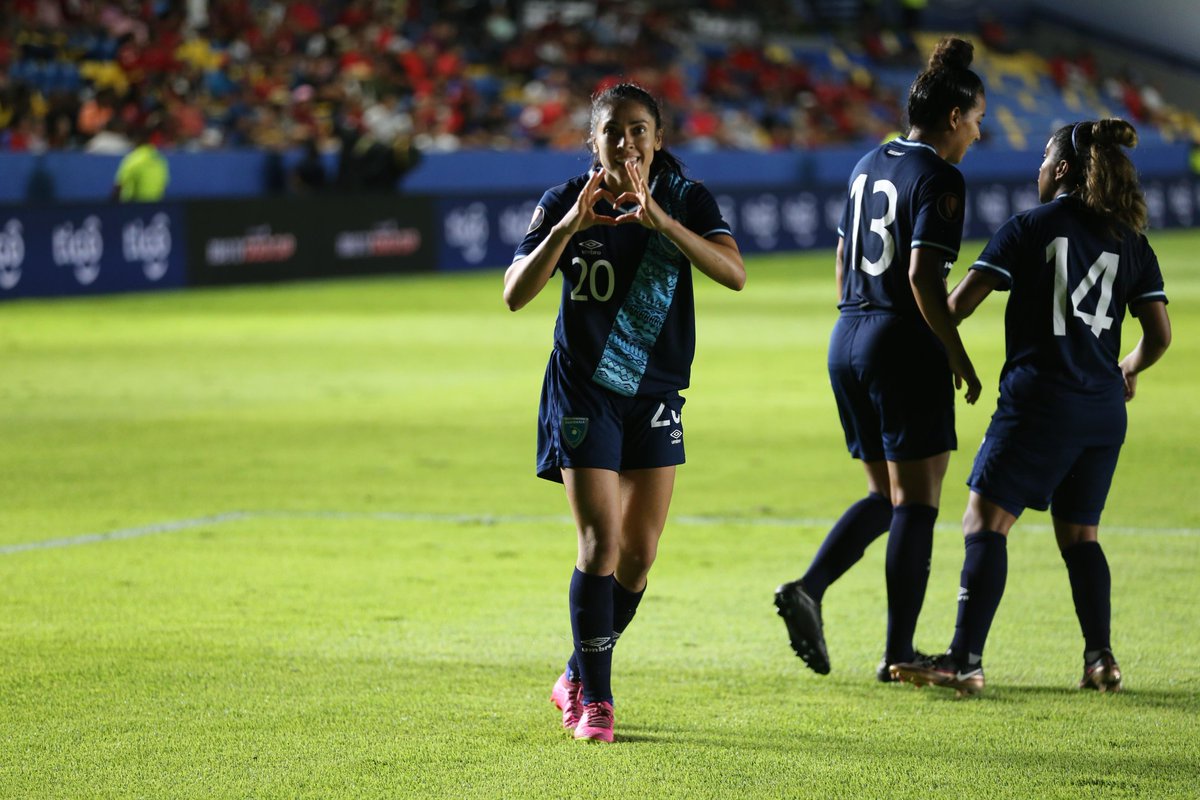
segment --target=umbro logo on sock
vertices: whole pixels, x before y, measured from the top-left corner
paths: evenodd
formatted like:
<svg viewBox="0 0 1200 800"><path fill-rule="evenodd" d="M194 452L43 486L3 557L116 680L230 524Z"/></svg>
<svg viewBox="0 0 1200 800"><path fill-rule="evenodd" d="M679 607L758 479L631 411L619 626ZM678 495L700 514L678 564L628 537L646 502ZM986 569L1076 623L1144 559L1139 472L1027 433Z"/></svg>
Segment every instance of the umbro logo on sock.
<svg viewBox="0 0 1200 800"><path fill-rule="evenodd" d="M613 637L606 636L581 640L581 650L584 652L602 652L611 648L613 641Z"/></svg>

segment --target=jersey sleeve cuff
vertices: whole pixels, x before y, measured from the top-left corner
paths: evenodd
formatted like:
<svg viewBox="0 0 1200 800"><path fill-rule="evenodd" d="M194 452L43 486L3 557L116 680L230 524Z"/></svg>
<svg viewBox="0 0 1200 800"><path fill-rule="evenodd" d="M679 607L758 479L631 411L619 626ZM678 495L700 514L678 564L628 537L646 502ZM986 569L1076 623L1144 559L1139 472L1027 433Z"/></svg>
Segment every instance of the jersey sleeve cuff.
<svg viewBox="0 0 1200 800"><path fill-rule="evenodd" d="M979 270L993 273L1003 279L1006 287L1011 286L1012 282L1012 274L1007 270L997 265L981 260L977 260L971 265L971 269Z"/></svg>
<svg viewBox="0 0 1200 800"><path fill-rule="evenodd" d="M956 260L958 256L958 250L938 243L919 239L914 239L911 244L912 249L921 248L933 248L947 253L950 257L950 261Z"/></svg>

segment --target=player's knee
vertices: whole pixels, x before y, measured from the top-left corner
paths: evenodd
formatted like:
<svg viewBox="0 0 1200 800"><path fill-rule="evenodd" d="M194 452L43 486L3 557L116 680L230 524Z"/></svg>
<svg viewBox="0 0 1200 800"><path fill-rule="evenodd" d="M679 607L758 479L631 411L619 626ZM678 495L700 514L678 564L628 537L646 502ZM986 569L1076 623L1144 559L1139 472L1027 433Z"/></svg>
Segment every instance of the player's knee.
<svg viewBox="0 0 1200 800"><path fill-rule="evenodd" d="M618 559L620 553L614 536L607 536L595 529L587 528L579 531L578 546L578 562L585 572L600 574L611 572Z"/></svg>
<svg viewBox="0 0 1200 800"><path fill-rule="evenodd" d="M650 543L638 543L637 545L621 547L620 556L620 570L623 576L629 581L639 584L645 579L656 558L657 552L656 544Z"/></svg>

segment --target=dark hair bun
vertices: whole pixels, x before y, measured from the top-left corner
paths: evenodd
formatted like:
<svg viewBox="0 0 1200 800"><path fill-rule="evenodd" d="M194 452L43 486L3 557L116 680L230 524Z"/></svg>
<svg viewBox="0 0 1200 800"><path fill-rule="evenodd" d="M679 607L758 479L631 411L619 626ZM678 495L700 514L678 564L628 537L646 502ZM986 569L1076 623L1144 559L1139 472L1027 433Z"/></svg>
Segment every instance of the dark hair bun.
<svg viewBox="0 0 1200 800"><path fill-rule="evenodd" d="M974 45L965 40L952 37L946 37L941 40L930 57L927 68L931 71L941 69L969 69L973 59Z"/></svg>
<svg viewBox="0 0 1200 800"><path fill-rule="evenodd" d="M1138 139L1136 131L1130 123L1124 120L1115 118L1109 118L1091 122L1091 140L1097 144L1113 144L1131 148L1136 147Z"/></svg>

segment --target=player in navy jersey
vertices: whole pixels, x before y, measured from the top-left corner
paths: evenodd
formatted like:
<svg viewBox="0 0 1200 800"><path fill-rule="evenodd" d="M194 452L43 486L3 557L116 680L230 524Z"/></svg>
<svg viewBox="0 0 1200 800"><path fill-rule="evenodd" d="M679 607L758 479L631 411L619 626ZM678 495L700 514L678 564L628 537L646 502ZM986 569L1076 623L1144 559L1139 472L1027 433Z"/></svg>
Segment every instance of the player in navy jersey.
<svg viewBox="0 0 1200 800"><path fill-rule="evenodd" d="M965 696L983 690L982 650L1007 580L1006 536L1024 508L1051 509L1057 541L1067 568L1075 607L1084 639L1084 670L1080 688L1117 691L1123 679L1110 644L1110 570L1098 540L1098 525L1127 429L1125 403L1134 398L1138 375L1160 358L1171 341L1164 286L1156 256L1143 233L1148 215L1134 168L1121 148L1136 146L1135 128L1123 120L1109 119L1063 126L1049 139L1038 175L1040 206L1011 218L999 229L949 300L955 318L964 319L994 290L1010 291L1006 312L1006 360L1001 374L998 404L968 480L971 490L963 524L966 548L955 635L947 654L893 667L902 680L948 687ZM1138 319L1143 334L1131 353L1120 359L1122 323L1126 307Z"/></svg>
<svg viewBox="0 0 1200 800"><path fill-rule="evenodd" d="M562 297L539 410L537 475L563 483L577 526L578 552L569 592L574 652L550 695L576 739L613 741L613 701L610 683L612 648L637 611L666 521L677 465L684 462L681 390L687 387L696 342L691 265L722 285L740 291L747 278L739 249L709 190L684 176L680 162L663 147L662 117L655 98L634 84L619 84L593 98L589 142L594 159L592 170L546 192L505 276L504 299L512 311L523 307L546 285L555 270L563 274Z"/></svg>
<svg viewBox="0 0 1200 800"><path fill-rule="evenodd" d="M820 608L826 589L860 559L869 544L890 529L886 558L888 617L885 651L876 673L881 681L891 681L890 665L914 659L913 638L928 579L933 530L950 453L955 448L954 391L965 384L966 402L974 403L981 387L948 309L945 276L959 252L966 187L956 165L979 136L987 104L981 79L969 69L974 47L963 39L943 38L911 88L908 101L909 133L881 144L861 159L850 176L835 259L840 313L831 336L828 360L829 374L850 455L864 462L868 494L845 512L827 536L805 575L778 588L774 599L795 652L814 671L826 675L830 668Z"/></svg>

